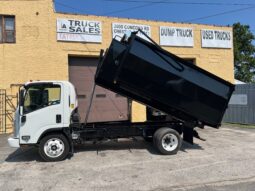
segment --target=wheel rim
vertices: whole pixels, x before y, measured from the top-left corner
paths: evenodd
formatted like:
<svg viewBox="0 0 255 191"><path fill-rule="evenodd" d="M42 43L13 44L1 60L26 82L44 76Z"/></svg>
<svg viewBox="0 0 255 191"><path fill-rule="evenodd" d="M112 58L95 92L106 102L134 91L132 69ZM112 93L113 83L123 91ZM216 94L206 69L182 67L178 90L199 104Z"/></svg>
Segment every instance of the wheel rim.
<svg viewBox="0 0 255 191"><path fill-rule="evenodd" d="M179 140L178 142L178 140L177 136L173 134L167 134L163 136L162 141L162 147L167 151L173 151L177 148Z"/></svg>
<svg viewBox="0 0 255 191"><path fill-rule="evenodd" d="M57 138L52 138L48 140L44 145L44 151L47 156L51 158L56 158L63 154L65 148L64 144L62 140Z"/></svg>

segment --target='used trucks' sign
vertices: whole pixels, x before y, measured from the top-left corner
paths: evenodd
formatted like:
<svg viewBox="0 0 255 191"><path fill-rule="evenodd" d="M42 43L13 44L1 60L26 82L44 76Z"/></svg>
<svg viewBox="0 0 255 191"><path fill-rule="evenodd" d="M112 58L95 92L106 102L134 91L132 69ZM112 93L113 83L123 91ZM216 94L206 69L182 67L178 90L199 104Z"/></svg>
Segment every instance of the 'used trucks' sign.
<svg viewBox="0 0 255 191"><path fill-rule="evenodd" d="M231 31L219 30L214 30L205 29L201 30L201 33L202 47L211 48L232 48L232 35Z"/></svg>
<svg viewBox="0 0 255 191"><path fill-rule="evenodd" d="M57 19L57 40L62 41L67 41L86 42L93 42L97 43L102 42L102 29L101 22L99 21L78 20L76 20L78 19Z"/></svg>
<svg viewBox="0 0 255 191"><path fill-rule="evenodd" d="M112 23L112 34L113 38L117 35L121 37L128 31L132 32L134 31L138 31L136 30L140 29L144 32L150 37L151 37L151 30L150 26L146 25L133 24L123 23ZM145 36L140 33L138 33L138 37L139 35L141 38L148 39Z"/></svg>
<svg viewBox="0 0 255 191"><path fill-rule="evenodd" d="M160 45L167 46L179 46L188 47L192 47L194 46L194 42L193 37L194 36L192 28L188 28L172 27L161 26L160 29Z"/></svg>

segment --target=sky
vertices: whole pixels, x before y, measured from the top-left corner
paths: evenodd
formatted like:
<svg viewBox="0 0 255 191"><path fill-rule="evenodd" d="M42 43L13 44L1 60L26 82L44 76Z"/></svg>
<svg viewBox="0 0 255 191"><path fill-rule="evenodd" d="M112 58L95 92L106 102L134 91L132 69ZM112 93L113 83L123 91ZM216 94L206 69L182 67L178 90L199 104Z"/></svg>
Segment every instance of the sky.
<svg viewBox="0 0 255 191"><path fill-rule="evenodd" d="M165 21L174 22L182 22L206 24L223 25L231 25L237 22L244 24L250 25L250 29L255 35L255 0L179 0L55 0L55 8L57 12L63 12L83 14L88 14L105 16L109 16L140 19Z"/></svg>

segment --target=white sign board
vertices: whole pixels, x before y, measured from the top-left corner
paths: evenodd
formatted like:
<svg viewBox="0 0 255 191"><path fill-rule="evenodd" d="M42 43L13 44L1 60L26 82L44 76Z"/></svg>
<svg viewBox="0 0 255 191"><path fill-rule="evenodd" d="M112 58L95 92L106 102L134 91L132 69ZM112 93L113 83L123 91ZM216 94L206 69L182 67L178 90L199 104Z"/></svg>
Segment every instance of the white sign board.
<svg viewBox="0 0 255 191"><path fill-rule="evenodd" d="M101 22L99 21L78 20L76 20L78 19L57 19L57 40L60 41L67 41L86 42L93 42L97 43L102 42L102 29Z"/></svg>
<svg viewBox="0 0 255 191"><path fill-rule="evenodd" d="M172 27L161 26L160 29L160 45L167 46L176 46L189 47L193 47L194 45L193 30L192 28L188 28Z"/></svg>
<svg viewBox="0 0 255 191"><path fill-rule="evenodd" d="M230 102L229 100L229 105L247 105L248 103L247 95L245 94L233 94L231 97Z"/></svg>
<svg viewBox="0 0 255 191"><path fill-rule="evenodd" d="M124 23L112 23L112 36L113 38L117 35L121 37L123 37L124 34L128 31L133 32L139 30L137 29L141 29L144 32L150 37L151 37L151 27L147 25L132 24ZM136 34L142 38L147 39L143 34L140 33Z"/></svg>
<svg viewBox="0 0 255 191"><path fill-rule="evenodd" d="M202 47L211 48L232 48L232 33L231 31L221 30L216 30L205 29L201 30L201 35Z"/></svg>

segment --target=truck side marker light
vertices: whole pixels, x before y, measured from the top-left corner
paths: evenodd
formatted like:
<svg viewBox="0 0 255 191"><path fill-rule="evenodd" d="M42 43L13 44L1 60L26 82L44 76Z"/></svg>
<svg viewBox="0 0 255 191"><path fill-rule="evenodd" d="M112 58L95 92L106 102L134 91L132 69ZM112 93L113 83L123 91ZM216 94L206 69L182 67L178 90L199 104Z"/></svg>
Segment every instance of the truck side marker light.
<svg viewBox="0 0 255 191"><path fill-rule="evenodd" d="M22 140L23 140L27 142L29 141L30 137L31 136L22 136Z"/></svg>
<svg viewBox="0 0 255 191"><path fill-rule="evenodd" d="M72 139L78 139L79 138L79 134L75 133L72 133Z"/></svg>

